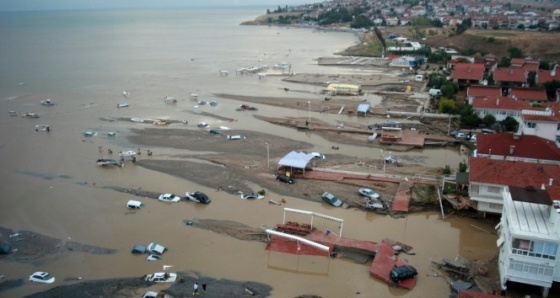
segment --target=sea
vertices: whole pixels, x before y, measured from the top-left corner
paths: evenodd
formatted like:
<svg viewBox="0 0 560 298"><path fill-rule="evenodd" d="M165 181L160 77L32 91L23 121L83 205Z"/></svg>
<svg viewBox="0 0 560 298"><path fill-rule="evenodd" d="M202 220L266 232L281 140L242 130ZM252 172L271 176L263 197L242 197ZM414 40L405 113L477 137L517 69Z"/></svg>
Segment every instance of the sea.
<svg viewBox="0 0 560 298"><path fill-rule="evenodd" d="M433 277L431 261L460 255L472 259L491 258L496 252L494 234L485 232L494 228L483 223L451 216L445 219L437 211L395 218L351 210L330 209L318 203L291 198L292 207L326 213L344 220L344 236L373 241L389 238L412 244L417 255L406 256L420 271L416 289L409 291L390 287L371 278L368 266L339 259L285 255L266 251L262 243L242 241L205 231L185 228L181 221L188 218L207 218L238 221L251 226L272 225L282 220L282 212L264 201L240 202L224 192L216 193L210 208L181 204L174 208L151 200L143 200L148 207L134 214L126 213L125 202L136 197L95 186L108 184L181 193L188 189L215 192L195 183L139 167L127 167L114 171L105 171L94 165L101 148L111 147L115 151L135 149L122 137L135 123L104 120L124 118L188 119L189 123L204 121L214 125L223 124L201 112L211 107L195 105L192 94L205 101L219 100L220 104L211 112L226 117L239 117L234 128L269 132L314 143L318 151L328 154L333 143L313 135L301 134L247 117L240 117L234 109L242 103L218 99L213 94L224 93L252 96L305 98L310 101L321 101L320 87L283 82L280 76L260 77L236 74L237 69L260 65L291 64L293 73L362 74L369 70L318 66L317 58L331 56L359 42L358 36L352 33L277 26L244 26L240 24L265 13L268 7L216 7L169 9L0 12L0 225L17 231L33 231L60 239L117 249L114 255L71 253L33 264L10 262L0 258L0 274L6 279L26 279L34 271L52 272L58 280L52 285L30 284L1 292L0 297L19 297L75 282L75 276L85 280L137 276L162 270L162 263L145 261L129 254L133 245L157 241L169 247L163 263L178 271L191 271L193 275L222 279L263 282L274 287L272 297L293 297L303 294L313 294L325 297L448 297L449 287L445 279ZM440 166L454 162L460 157L458 150L442 150L434 152L418 151L400 154L419 163ZM334 124L350 120L346 116L328 115L263 106L258 111L267 116L317 117ZM380 156L378 150L347 145L348 150L358 157ZM35 126L50 125L51 132L36 131ZM178 103L170 106L164 102L165 97L174 97ZM52 99L54 106L40 105L43 99ZM38 113L40 118L21 117L27 113ZM83 137L86 131L97 133L95 137ZM128 103L130 107L117 109L119 103ZM107 132L116 132L116 137L109 137ZM343 227L329 227L334 231Z"/></svg>

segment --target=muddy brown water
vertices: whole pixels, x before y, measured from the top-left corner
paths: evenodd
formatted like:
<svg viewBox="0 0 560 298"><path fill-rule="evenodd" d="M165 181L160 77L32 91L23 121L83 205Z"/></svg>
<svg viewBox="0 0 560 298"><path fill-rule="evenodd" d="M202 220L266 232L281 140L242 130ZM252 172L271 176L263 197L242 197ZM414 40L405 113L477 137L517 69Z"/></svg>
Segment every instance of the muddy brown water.
<svg viewBox="0 0 560 298"><path fill-rule="evenodd" d="M95 255L83 253L71 253L60 256L40 267L12 262L1 262L1 272L11 279L25 278L35 271L49 271L58 278L54 285L29 284L4 292L2 297L18 297L68 283L63 280L69 277L81 277L86 280L139 276L161 270L163 265L172 265L171 270L199 272L217 279L256 281L272 285L272 297L293 297L304 293L330 297L350 297L359 292L367 296L374 292L376 297L446 297L450 289L443 279L433 277L431 262L460 255L470 259L486 259L496 254L495 235L481 230L493 231L493 227L471 219L453 217L443 220L438 212L414 214L398 219L351 209L337 209L321 204L269 193L265 200L253 201L241 200L238 196L216 191L164 173L154 172L128 162L124 168L107 169L96 166L95 159L107 156L105 149L112 148L114 157L120 150L134 150L138 147L125 139L128 129L142 127L138 123L100 121L98 117L110 115L149 117L189 118L189 125L172 124L181 129L197 129L192 123L207 121L213 126L228 126L232 128L273 132L277 135L313 143L316 149L328 155L332 143L316 136L258 121L248 113L235 111L236 101L223 101L217 110L212 112L238 121L226 122L198 115L191 101L187 99L173 106L145 101L125 110L116 110L115 106L102 100L63 103L48 110L36 108L44 114L38 119L28 119L0 114L2 128L2 200L0 211L1 225L17 230L30 230L54 237L119 250L114 255ZM420 271L416 288L410 291L390 287L370 277L368 266L341 259L332 259L325 257L288 255L266 251L264 243L243 241L184 225L183 220L201 218L237 221L253 227L264 226L271 227L283 220L283 207L313 211L344 219L343 226L315 219L314 224L321 229L329 229L346 237L375 241L388 238L412 245L416 255L402 255ZM186 191L199 190L208 193L213 201L207 206L182 202L173 205L105 189L103 184L181 194ZM130 255L133 244L145 244L156 241L170 247L161 262L146 262L143 257ZM452 150L425 150L401 153L416 159L420 163L442 158L447 153L451 159L459 154ZM344 145L345 151L334 152L360 156L378 155L378 149ZM257 113L276 116L308 113L262 106ZM131 214L124 206L128 199L138 199L146 203L146 208ZM21 110L29 100L2 102L3 110ZM156 147L151 149L170 158L186 153L175 149ZM50 133L33 131L34 124L47 123L53 128ZM289 214L286 219L308 222L308 217ZM269 205L268 199L282 200L288 201L284 206ZM86 130L98 131L98 136L88 138L81 134ZM323 119L336 120L339 115L327 115ZM106 136L108 131L118 132L115 138ZM160 285L153 289L166 288Z"/></svg>

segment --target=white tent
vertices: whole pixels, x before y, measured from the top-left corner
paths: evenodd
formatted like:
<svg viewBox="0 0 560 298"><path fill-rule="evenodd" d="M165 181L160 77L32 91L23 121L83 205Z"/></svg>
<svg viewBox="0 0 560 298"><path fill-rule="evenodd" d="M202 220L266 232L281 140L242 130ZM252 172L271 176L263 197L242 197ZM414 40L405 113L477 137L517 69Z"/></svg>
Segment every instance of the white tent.
<svg viewBox="0 0 560 298"><path fill-rule="evenodd" d="M278 164L279 166L283 166L302 169L305 169L307 165L314 157L315 156L310 153L304 152L292 151L280 160Z"/></svg>

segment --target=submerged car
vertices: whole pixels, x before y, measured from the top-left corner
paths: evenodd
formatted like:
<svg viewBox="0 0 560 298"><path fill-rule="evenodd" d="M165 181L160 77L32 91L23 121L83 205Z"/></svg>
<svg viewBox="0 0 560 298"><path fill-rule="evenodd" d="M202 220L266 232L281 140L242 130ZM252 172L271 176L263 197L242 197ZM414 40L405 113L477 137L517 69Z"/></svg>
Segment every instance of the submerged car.
<svg viewBox="0 0 560 298"><path fill-rule="evenodd" d="M361 196L374 199L378 199L380 196L379 194L372 190L368 188L360 188L358 191L358 192Z"/></svg>
<svg viewBox="0 0 560 298"><path fill-rule="evenodd" d="M131 253L136 254L145 254L147 252L147 248L145 246L136 244L131 251Z"/></svg>
<svg viewBox="0 0 560 298"><path fill-rule="evenodd" d="M326 159L326 156L325 155L318 152L311 152L311 156L312 155L314 159Z"/></svg>
<svg viewBox="0 0 560 298"><path fill-rule="evenodd" d="M396 267L390 271L390 276L391 280L398 283L400 281L415 277L417 275L417 271L413 266L407 265L404 265Z"/></svg>
<svg viewBox="0 0 560 298"><path fill-rule="evenodd" d="M168 202L178 202L182 199L180 197L174 194L170 193L168 193L160 195L158 199L161 201Z"/></svg>
<svg viewBox="0 0 560 298"><path fill-rule="evenodd" d="M35 272L29 277L29 281L33 282L46 283L52 283L55 281L55 277L49 273L47 272Z"/></svg>
<svg viewBox="0 0 560 298"><path fill-rule="evenodd" d="M156 254L160 255L167 251L167 248L162 245L158 244L159 243L151 242L146 248L148 252L152 254Z"/></svg>
<svg viewBox="0 0 560 298"><path fill-rule="evenodd" d="M162 259L162 256L157 254L151 254L145 259L148 261L157 261Z"/></svg>
<svg viewBox="0 0 560 298"><path fill-rule="evenodd" d="M185 195L187 199L188 200L204 204L209 204L212 202L211 201L207 195L201 192L197 191L195 192L186 192Z"/></svg>
<svg viewBox="0 0 560 298"><path fill-rule="evenodd" d="M341 200L331 193L329 192L324 192L321 197L323 200L324 201L331 205L335 207L340 207L343 203Z"/></svg>
<svg viewBox="0 0 560 298"><path fill-rule="evenodd" d="M160 283L171 283L176 281L177 279L177 275L176 273L159 272L155 273L146 275L145 280L146 281Z"/></svg>
<svg viewBox="0 0 560 298"><path fill-rule="evenodd" d="M291 184L295 183L294 182L294 181L291 177L284 175L277 175L276 178L276 180L286 183Z"/></svg>
<svg viewBox="0 0 560 298"><path fill-rule="evenodd" d="M385 162L388 163L398 163L398 159L396 157L392 156L389 156L385 157Z"/></svg>

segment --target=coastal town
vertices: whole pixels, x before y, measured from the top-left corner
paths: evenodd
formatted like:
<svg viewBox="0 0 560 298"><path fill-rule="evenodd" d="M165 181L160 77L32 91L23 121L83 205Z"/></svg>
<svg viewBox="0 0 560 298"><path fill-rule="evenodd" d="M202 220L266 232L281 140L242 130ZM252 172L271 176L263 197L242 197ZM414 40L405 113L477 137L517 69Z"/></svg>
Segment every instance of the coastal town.
<svg viewBox="0 0 560 298"><path fill-rule="evenodd" d="M237 258L252 266L250 259L264 259L258 251L266 251L267 270L322 276L332 274L331 262L353 261L369 283L397 289L399 295L412 295L430 279L444 281L449 293L458 297L556 297L560 271L559 255L560 235L560 62L553 51L539 55L511 45L505 52L507 56L487 55L457 47L427 45L432 36L408 29L422 21L431 28L459 35L470 29L546 33L560 28L560 11L553 5L547 8L487 2L417 2L376 3L350 0L281 7L245 24L309 27L319 30L346 30L359 33L360 43L335 56L316 58L319 67L349 70L335 74L295 72L299 67L286 60L270 67L263 64L217 69L211 75L222 82L276 84L280 96L247 95L240 91L216 92L202 97L194 87L176 96L162 95L153 114L138 110L137 91L124 90L96 120L74 136L81 149L96 156L85 163L88 172L114 179L71 180L88 194L99 191L130 200L118 206L127 212L107 221L129 228L159 225L171 231L188 229L188 240L214 239L199 247L227 257L223 249L248 244L254 256ZM272 285L254 281L232 280L194 271L161 260L177 253L180 259L189 252L182 235L171 245L126 238L127 254L164 268L141 276L85 280L80 276L53 277L45 268L30 275L29 283L53 285L29 297L69 297L75 294L118 297L215 297L258 297L281 296ZM419 261L413 241L383 236L363 239L347 236L344 216L365 215L367 220L399 219L423 213L436 214L439 223L455 217L468 220L470 227L493 241L489 259L442 256ZM40 268L59 258L76 255L117 256L124 245L107 242L92 244L49 236L43 231L14 230L3 224L0 228L0 262ZM55 138L61 127L50 123L66 116L59 99L37 101L40 113L26 111L33 103L18 104L11 100L3 120L7 123L33 123L35 138ZM419 162L423 153L453 151L453 158L444 167ZM265 202L253 220L244 209L238 215L224 197L247 203ZM26 287L28 283L0 271L0 294ZM145 221L159 212L167 206L181 222ZM364 11L344 22L325 23L330 13L342 14L346 11ZM157 180L168 189L174 184L191 187L183 196L144 182ZM300 257L321 257L312 261L313 271L300 269ZM374 45L379 55L354 55ZM44 180L75 179L69 176L43 176ZM298 298L320 297L304 289ZM271 256L281 255L279 264L271 264ZM233 214L211 208L219 204ZM235 127L248 119L253 125ZM189 216L179 213L189 205ZM232 244L221 235L244 244ZM288 267L297 257L296 269ZM256 226L257 218L268 222ZM375 152L362 155L360 149ZM356 290L355 295L370 295Z"/></svg>

